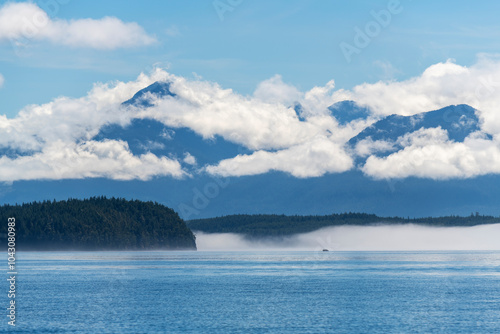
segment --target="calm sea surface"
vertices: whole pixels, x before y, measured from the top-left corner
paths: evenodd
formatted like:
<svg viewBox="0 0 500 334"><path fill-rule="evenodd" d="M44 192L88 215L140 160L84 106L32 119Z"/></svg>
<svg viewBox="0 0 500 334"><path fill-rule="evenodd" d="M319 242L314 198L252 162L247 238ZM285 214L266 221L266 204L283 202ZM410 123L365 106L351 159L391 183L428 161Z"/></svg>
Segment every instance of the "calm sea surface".
<svg viewBox="0 0 500 334"><path fill-rule="evenodd" d="M500 252L68 252L17 253L16 332L33 333L329 333L500 333ZM5 279L1 300L6 309L8 284ZM5 311L0 331L11 330Z"/></svg>

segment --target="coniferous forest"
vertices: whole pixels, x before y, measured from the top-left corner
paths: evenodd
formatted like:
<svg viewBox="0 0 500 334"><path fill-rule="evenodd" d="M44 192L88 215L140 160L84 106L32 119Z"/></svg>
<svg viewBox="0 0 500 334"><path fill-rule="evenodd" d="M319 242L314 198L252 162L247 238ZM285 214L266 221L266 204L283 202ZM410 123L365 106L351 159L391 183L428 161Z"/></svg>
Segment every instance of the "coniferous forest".
<svg viewBox="0 0 500 334"><path fill-rule="evenodd" d="M320 216L297 216L275 215L234 215L212 218L187 221L187 225L193 230L208 233L234 233L243 234L249 237L277 237L310 232L326 227L334 226L353 225L364 226L382 224L414 224L441 227L460 227L500 223L500 218L491 216L485 216L474 213L467 217L456 216L417 218L385 217L380 217L373 214L357 213L344 213Z"/></svg>
<svg viewBox="0 0 500 334"><path fill-rule="evenodd" d="M166 249L171 250L196 249L195 238L193 234L176 212L165 206L153 202L131 201L122 199L98 197L83 200L71 199L64 201L48 201L17 205L5 205L0 208L0 215L6 224L0 224L2 236L6 237L8 217L14 217L16 221L16 250L137 250Z"/></svg>
<svg viewBox="0 0 500 334"><path fill-rule="evenodd" d="M16 221L16 250L140 250L163 249L169 250L196 249L195 236L191 230L209 233L239 233L251 238L276 237L311 232L328 226L394 224L415 224L431 226L469 226L500 223L500 218L475 214L465 217L456 216L420 218L381 217L372 214L356 213L348 213L319 216L251 215L237 215L195 220L184 222L175 211L159 203L101 197L93 197L85 200L73 199L62 201L47 201L18 205L5 205L0 207L0 216L6 224L0 224L0 235L5 242L7 231L7 218L14 217Z"/></svg>

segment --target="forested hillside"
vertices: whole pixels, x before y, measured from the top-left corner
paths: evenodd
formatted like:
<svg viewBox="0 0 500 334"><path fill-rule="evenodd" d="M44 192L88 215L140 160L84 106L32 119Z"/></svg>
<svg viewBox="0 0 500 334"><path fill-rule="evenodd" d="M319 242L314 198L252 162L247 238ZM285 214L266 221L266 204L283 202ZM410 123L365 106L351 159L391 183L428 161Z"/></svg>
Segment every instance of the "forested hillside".
<svg viewBox="0 0 500 334"><path fill-rule="evenodd" d="M105 250L186 249L196 249L195 239L193 234L176 212L169 208L154 202L131 201L113 198L96 197L83 200L72 199L65 201L45 201L13 206L9 205L0 206L0 217L4 223L0 223L0 230L5 239L7 228L7 220L10 216L16 219L16 250Z"/></svg>
<svg viewBox="0 0 500 334"><path fill-rule="evenodd" d="M321 216L296 216L274 215L235 215L206 219L202 219L187 221L187 225L194 231L199 231L209 233L235 233L244 234L250 237L281 236L310 232L325 227L347 225L401 224L417 224L431 226L471 226L483 224L487 224L500 223L500 218L489 216L483 216L476 213L466 217L452 216L433 218L434 217L413 219L396 217L379 217L373 214L355 213L346 213Z"/></svg>

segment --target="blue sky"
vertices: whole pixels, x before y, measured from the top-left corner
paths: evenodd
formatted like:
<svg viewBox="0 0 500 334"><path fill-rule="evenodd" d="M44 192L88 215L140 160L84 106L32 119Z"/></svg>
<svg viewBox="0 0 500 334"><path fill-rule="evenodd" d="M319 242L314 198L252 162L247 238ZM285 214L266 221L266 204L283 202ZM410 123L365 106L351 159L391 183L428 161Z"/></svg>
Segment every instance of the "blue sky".
<svg viewBox="0 0 500 334"><path fill-rule="evenodd" d="M277 74L282 75L284 81L305 91L334 79L337 88L349 88L362 83L391 79L404 80L418 75L431 65L452 58L460 65L467 66L474 64L478 53L498 54L500 27L496 14L500 11L500 3L495 1L474 2L470 1L400 1L401 12L392 16L389 22L348 64L339 46L343 42L353 44L356 26L363 30L374 20L371 11L387 10L390 1L331 1L291 0L271 1L252 0L234 1L220 0L231 9L222 13L222 21L212 1L93 1L59 0L57 7L52 6L46 11L53 20L100 19L107 16L113 16L126 23L135 22L156 39L155 43L105 50L86 47L61 45L43 41L34 41L17 51L5 38L0 44L0 73L5 79L0 91L1 113L13 118L26 104L48 102L58 96L80 97L90 90L95 82L126 81L134 79L142 71L148 71L154 63L169 67L169 72L189 78L197 75L243 94L251 94L259 83ZM43 9L49 1L34 1Z"/></svg>
<svg viewBox="0 0 500 334"><path fill-rule="evenodd" d="M311 179L311 184L332 183L327 190L347 199L346 211L359 204L355 193L365 193L368 212L388 205L379 203L380 192L389 189L388 202L405 192L404 198L420 206L423 192L433 192L435 198L454 195L463 198L451 207L485 205L497 197L490 192L473 195L478 183L497 186L500 172L500 68L498 2L389 0L380 1L232 0L183 1L103 1L43 0L36 2L0 2L0 195L11 201L33 199L32 192L43 198L56 184L62 197L70 196L75 180L90 180L86 189L103 180L114 182L94 189L95 194L106 188L121 195L133 196L137 185L146 193L161 179L183 189L188 202L193 195L189 181L202 183L215 176L245 180L282 174L289 180ZM390 115L408 116L413 127L389 136L350 141L367 128ZM136 93L157 81L168 83L169 95L144 94L149 104L122 105ZM204 158L206 143L214 144L220 154L210 160ZM102 135L108 125L127 132L125 137ZM158 134L144 127L126 126L145 120L156 125ZM451 107L434 114L437 122L426 122L421 113ZM366 111L342 123L343 115L357 109L356 105ZM465 137L457 141L448 131L451 127L462 129ZM329 107L345 100L355 101L337 109ZM356 178L359 191L352 190L349 175ZM452 107L465 103L473 108Z"/></svg>

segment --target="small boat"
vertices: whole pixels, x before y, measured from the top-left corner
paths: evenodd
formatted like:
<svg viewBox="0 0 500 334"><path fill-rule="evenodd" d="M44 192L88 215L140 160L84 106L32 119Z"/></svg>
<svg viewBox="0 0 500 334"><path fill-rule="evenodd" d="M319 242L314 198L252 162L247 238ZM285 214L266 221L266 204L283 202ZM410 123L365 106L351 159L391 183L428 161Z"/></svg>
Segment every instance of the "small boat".
<svg viewBox="0 0 500 334"><path fill-rule="evenodd" d="M326 249L321 250L324 252L328 252L329 250L325 248Z"/></svg>

